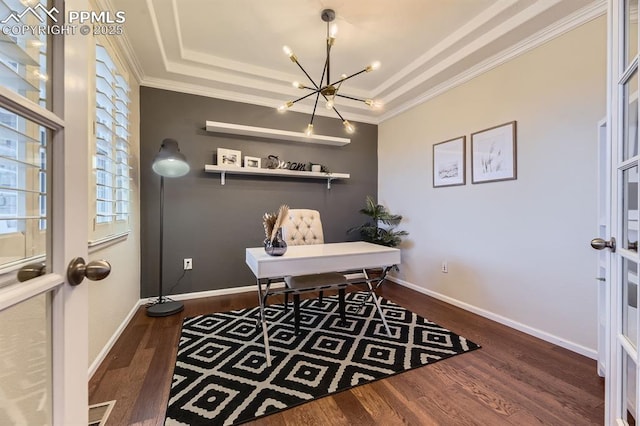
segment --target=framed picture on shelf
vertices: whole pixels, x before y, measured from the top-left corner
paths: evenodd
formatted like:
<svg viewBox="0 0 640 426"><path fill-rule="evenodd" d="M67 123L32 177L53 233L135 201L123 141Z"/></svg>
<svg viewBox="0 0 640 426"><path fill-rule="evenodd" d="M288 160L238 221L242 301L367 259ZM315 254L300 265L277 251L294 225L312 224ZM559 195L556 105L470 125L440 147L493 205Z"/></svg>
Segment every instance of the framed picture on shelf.
<svg viewBox="0 0 640 426"><path fill-rule="evenodd" d="M225 165L229 166L242 167L241 160L241 151L222 148L217 148L217 165Z"/></svg>
<svg viewBox="0 0 640 426"><path fill-rule="evenodd" d="M244 156L244 167L247 168L261 168L261 158L248 156Z"/></svg>
<svg viewBox="0 0 640 426"><path fill-rule="evenodd" d="M440 187L463 185L465 184L465 175L466 137L462 136L457 138L442 142L433 145L433 188Z"/></svg>
<svg viewBox="0 0 640 426"><path fill-rule="evenodd" d="M515 180L517 176L516 137L516 120L471 134L472 184L510 180Z"/></svg>

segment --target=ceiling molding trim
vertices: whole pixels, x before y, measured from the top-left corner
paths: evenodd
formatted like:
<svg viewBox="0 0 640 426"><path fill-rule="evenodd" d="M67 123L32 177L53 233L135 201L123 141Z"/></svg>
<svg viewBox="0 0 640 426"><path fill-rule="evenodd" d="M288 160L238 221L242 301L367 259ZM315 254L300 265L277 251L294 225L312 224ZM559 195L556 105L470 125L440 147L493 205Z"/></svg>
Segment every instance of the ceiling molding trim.
<svg viewBox="0 0 640 426"><path fill-rule="evenodd" d="M155 9L153 5L152 0L146 0L146 4L149 12L149 16L151 20L154 33L161 55L161 57L166 71L167 67L168 61L160 29Z"/></svg>
<svg viewBox="0 0 640 426"><path fill-rule="evenodd" d="M586 7L551 26L537 33L514 46L499 53L451 79L429 90L422 95L411 100L385 113L379 117L379 124L429 100L475 78L492 69L497 67L570 31L607 13L606 0L601 1Z"/></svg>
<svg viewBox="0 0 640 426"><path fill-rule="evenodd" d="M173 17L174 23L176 30L176 34L178 42L179 52L180 58L184 59L183 53L184 51L184 46L182 36L182 32L179 17L179 13L176 0L172 0L171 5L173 12Z"/></svg>
<svg viewBox="0 0 640 426"><path fill-rule="evenodd" d="M460 49L456 51L445 59L439 62L383 97L384 103L389 103L414 89L439 73L445 71L448 67L452 66L461 60L496 40L511 30L521 25L560 2L562 0L551 0L539 3L535 3L499 25L493 28Z"/></svg>
<svg viewBox="0 0 640 426"><path fill-rule="evenodd" d="M480 27L510 7L517 3L517 0L502 0L495 3L454 32L446 37L433 47L412 62L393 76L375 88L372 92L378 94L386 90L406 77L406 76L415 71L465 37L471 34Z"/></svg>
<svg viewBox="0 0 640 426"><path fill-rule="evenodd" d="M125 31L124 33L115 37L110 37L110 40L115 40L116 47L119 51L120 55L138 83L142 81L144 74L141 64L135 54L129 39ZM112 0L95 0L95 6L102 11L112 11L116 10L111 1Z"/></svg>
<svg viewBox="0 0 640 426"><path fill-rule="evenodd" d="M152 77L148 77L139 83L142 86L208 97L268 107L274 109L278 101L268 98L257 96L246 95L231 91L216 89L195 84L182 83L171 80ZM378 124L379 120L375 117L359 114L355 114L350 112L346 114L350 121L367 123L368 124ZM316 109L316 115L332 118L336 118L332 111ZM301 107L289 111L310 114L312 113L313 107L299 106Z"/></svg>

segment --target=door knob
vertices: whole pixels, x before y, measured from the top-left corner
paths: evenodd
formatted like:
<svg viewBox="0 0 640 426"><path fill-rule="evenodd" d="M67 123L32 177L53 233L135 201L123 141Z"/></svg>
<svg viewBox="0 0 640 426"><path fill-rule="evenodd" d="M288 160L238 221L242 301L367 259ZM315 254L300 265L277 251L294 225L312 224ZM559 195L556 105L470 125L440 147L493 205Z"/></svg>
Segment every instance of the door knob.
<svg viewBox="0 0 640 426"><path fill-rule="evenodd" d="M42 275L46 273L46 264L44 261L42 262L31 263L24 266L19 270L17 274L17 278L19 282L23 282L37 277Z"/></svg>
<svg viewBox="0 0 640 426"><path fill-rule="evenodd" d="M75 286L81 283L85 277L92 281L96 281L104 279L110 274L111 266L106 260L99 260L91 261L87 265L82 257L77 257L72 260L69 265L67 271L67 277L70 284Z"/></svg>
<svg viewBox="0 0 640 426"><path fill-rule="evenodd" d="M613 238L612 236L610 241L605 241L604 239L600 238L595 238L591 240L591 247L597 250L602 250L606 248L607 248L611 249L612 253L616 251L616 241L614 237Z"/></svg>

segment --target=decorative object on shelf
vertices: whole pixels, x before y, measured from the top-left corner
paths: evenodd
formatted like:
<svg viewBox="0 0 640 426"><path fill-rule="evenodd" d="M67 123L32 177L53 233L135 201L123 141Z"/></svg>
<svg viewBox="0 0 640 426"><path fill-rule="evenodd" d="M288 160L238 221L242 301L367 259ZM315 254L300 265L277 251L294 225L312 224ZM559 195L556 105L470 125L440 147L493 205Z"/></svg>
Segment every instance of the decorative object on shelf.
<svg viewBox="0 0 640 426"><path fill-rule="evenodd" d="M190 167L185 156L180 152L178 144L174 139L164 139L160 149L153 162L152 169L156 174L160 175L160 221L159 244L159 254L158 299L151 305L147 307L147 315L153 317L161 317L171 315L181 311L185 308L181 302L172 300L163 296L163 243L164 213L164 178L168 177L172 178L185 176L189 171Z"/></svg>
<svg viewBox="0 0 640 426"><path fill-rule="evenodd" d="M244 156L244 167L251 168L261 168L261 158L248 156Z"/></svg>
<svg viewBox="0 0 640 426"><path fill-rule="evenodd" d="M279 161L278 156L273 155L269 155L268 157L264 159L265 161L263 162L264 166L264 168L271 169L277 169L279 164Z"/></svg>
<svg viewBox="0 0 640 426"><path fill-rule="evenodd" d="M324 98L326 102L325 107L334 111L342 121L346 131L352 134L355 130L354 126L339 113L335 106L335 98L339 97L362 102L372 108L378 108L382 106L381 101L370 99L362 99L345 95L338 92L345 81L350 79L363 73L372 71L380 67L380 63L376 61L359 71L348 76L345 74L335 81L331 81L330 57L331 49L335 42L337 28L335 24L331 25L335 18L335 11L331 9L324 9L321 14L321 19L327 24L326 49L326 57L322 74L318 83L314 81L300 63L297 57L288 46L284 46L283 50L290 60L296 64L310 81L312 85L311 87L299 82L293 82L293 86L300 89L309 90L309 93L295 100L289 101L278 107L278 111L284 112L296 103L309 97L315 95L315 101L313 110L310 121L304 133L310 137L313 133L313 122L320 95Z"/></svg>
<svg viewBox="0 0 640 426"><path fill-rule="evenodd" d="M402 242L402 237L408 235L408 231L396 231L395 229L399 224L403 217L400 215L391 214L384 206L376 203L371 196L367 196L365 208L359 211L370 218L367 222L360 226L351 228L347 231L348 233L359 232L364 241L390 247L396 247Z"/></svg>
<svg viewBox="0 0 640 426"><path fill-rule="evenodd" d="M312 172L321 172L322 168L322 166L321 164L317 164L311 163L311 167L310 167Z"/></svg>
<svg viewBox="0 0 640 426"><path fill-rule="evenodd" d="M465 185L465 172L466 166L465 162L466 144L466 136L456 138L433 145L433 187L441 187L461 185Z"/></svg>
<svg viewBox="0 0 640 426"><path fill-rule="evenodd" d="M493 182L507 180L515 180L517 176L516 135L516 121L503 124L471 134L472 183L478 183Z"/></svg>
<svg viewBox="0 0 640 426"><path fill-rule="evenodd" d="M241 167L241 151L222 148L217 148L217 165L223 165Z"/></svg>
<svg viewBox="0 0 640 426"><path fill-rule="evenodd" d="M273 256L282 256L287 250L287 245L282 236L282 226L285 220L287 220L289 208L286 204L279 207L278 213L265 213L263 216L263 225L265 232L264 248L267 254Z"/></svg>

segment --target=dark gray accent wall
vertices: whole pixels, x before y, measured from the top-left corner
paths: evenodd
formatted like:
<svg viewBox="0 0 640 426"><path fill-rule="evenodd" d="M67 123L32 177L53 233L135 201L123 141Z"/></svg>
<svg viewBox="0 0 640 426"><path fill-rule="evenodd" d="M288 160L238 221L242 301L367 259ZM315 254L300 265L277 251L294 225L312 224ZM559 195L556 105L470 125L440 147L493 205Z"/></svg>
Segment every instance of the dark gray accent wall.
<svg viewBox="0 0 640 426"><path fill-rule="evenodd" d="M351 144L342 147L281 141L211 133L204 129L207 120L302 132L308 123L309 115L295 112L278 113L276 109L145 87L141 87L140 183L141 209L141 298L156 296L158 291L159 249L159 204L160 178L151 171L151 164L164 138L175 138L192 167L190 173L182 178L165 179L164 252L164 295L206 291L255 284L255 279L245 264L245 248L261 246L264 236L261 218L264 213L276 211L282 203L294 208L307 208L320 210L326 242L337 242L358 239L357 235L346 235L346 229L363 223L364 217L359 212L368 194L377 197L377 125L354 123L358 130L351 137ZM227 175L226 184L222 187L219 174L204 173L204 164L215 164L215 154L218 147L239 150L242 154L261 158L273 154L290 161L317 162L328 166L331 171L350 173L351 179L333 181L331 190L327 190L326 181L255 176ZM316 116L313 123L317 134L345 137L341 120ZM193 258L193 269L183 276L183 258Z"/></svg>

